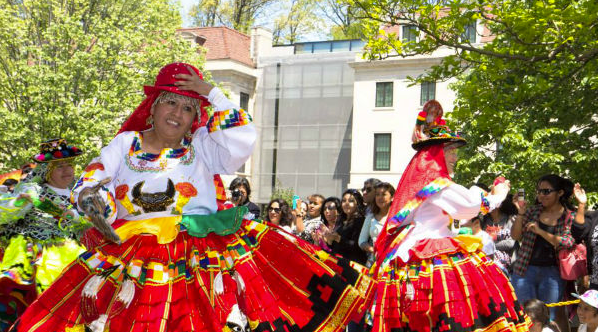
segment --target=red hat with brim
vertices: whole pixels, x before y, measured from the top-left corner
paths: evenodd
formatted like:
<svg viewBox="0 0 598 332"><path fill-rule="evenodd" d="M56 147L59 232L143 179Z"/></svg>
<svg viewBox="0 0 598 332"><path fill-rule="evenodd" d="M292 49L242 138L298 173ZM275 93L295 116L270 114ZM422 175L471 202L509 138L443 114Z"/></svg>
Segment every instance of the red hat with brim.
<svg viewBox="0 0 598 332"><path fill-rule="evenodd" d="M208 115L205 108L211 105L205 97L200 95L193 91L179 89L175 82L180 80L174 76L178 74L185 74L190 75L189 67L203 80L203 74L196 68L189 64L178 62L169 64L163 67L158 74L153 86L144 86L144 91L147 97L144 100L124 123L121 127L118 133L126 131L144 131L151 127L147 120L151 114L151 107L156 99L162 91L170 92L200 100L200 113L196 119L192 123L191 131L195 132L198 128L206 125L208 119Z"/></svg>

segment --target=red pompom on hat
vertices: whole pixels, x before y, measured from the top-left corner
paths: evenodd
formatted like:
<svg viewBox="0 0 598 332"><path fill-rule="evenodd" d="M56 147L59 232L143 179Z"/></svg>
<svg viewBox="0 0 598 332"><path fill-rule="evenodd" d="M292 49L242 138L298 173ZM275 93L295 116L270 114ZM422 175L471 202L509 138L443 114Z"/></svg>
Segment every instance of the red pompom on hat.
<svg viewBox="0 0 598 332"><path fill-rule="evenodd" d="M162 91L170 92L186 96L200 100L200 111L199 120L195 119L192 124L191 131L195 132L198 128L206 125L208 119L208 115L205 109L210 104L206 98L193 91L179 89L175 82L181 81L174 76L180 74L191 74L187 68L191 68L203 81L203 75L197 68L189 64L178 62L166 65L162 68L156 77L155 82L153 86L144 86L144 91L147 97L137 108L124 123L119 130L118 134L125 131L143 131L152 127L146 122L150 114L151 106Z"/></svg>

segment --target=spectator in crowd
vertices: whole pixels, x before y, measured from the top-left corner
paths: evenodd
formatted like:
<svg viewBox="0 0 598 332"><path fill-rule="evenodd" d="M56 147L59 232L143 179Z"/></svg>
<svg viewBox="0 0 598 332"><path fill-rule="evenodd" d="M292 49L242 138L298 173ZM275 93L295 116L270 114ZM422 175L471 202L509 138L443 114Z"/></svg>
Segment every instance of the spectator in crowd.
<svg viewBox="0 0 598 332"><path fill-rule="evenodd" d="M336 223L340 217L342 213L341 200L336 197L333 196L326 198L323 204L323 208L321 216L323 222L325 226L332 230L336 227Z"/></svg>
<svg viewBox="0 0 598 332"><path fill-rule="evenodd" d="M341 204L342 211L339 219L332 233L328 235L326 240L332 249L333 253L338 254L350 260L361 264L365 264L367 260L367 255L359 246L359 235L363 226L365 209L362 196L357 189L348 189L343 194Z"/></svg>
<svg viewBox="0 0 598 332"><path fill-rule="evenodd" d="M486 232L482 230L481 223L481 218L483 218L479 215L473 218L462 224L462 227L467 227L471 229L471 235L481 238L482 242L482 250L489 258L493 259L496 250L495 248L495 244L491 236Z"/></svg>
<svg viewBox="0 0 598 332"><path fill-rule="evenodd" d="M590 289L580 296L574 296L580 298L580 303L577 309L577 314L581 323L577 331L580 332L594 332L598 331L598 290Z"/></svg>
<svg viewBox="0 0 598 332"><path fill-rule="evenodd" d="M576 218L572 228L572 234L576 242L584 241L587 251L587 261L588 277L584 279L584 284L585 288L596 289L598 290L598 261L596 254L598 251L598 211L589 211L585 213L584 218ZM578 183L573 190L578 201L578 209L584 209L587 202L587 198L585 192Z"/></svg>
<svg viewBox="0 0 598 332"><path fill-rule="evenodd" d="M375 188L381 181L376 178L370 178L365 181L364 182L362 190L363 199L365 207L365 215L372 213L372 209L375 204Z"/></svg>
<svg viewBox="0 0 598 332"><path fill-rule="evenodd" d="M512 268L512 260L515 250L516 242L511 236L511 229L518 212L517 208L513 202L513 195L509 194L498 209L492 210L490 213L486 214L482 220L482 228L492 239L495 245L494 260L510 275Z"/></svg>
<svg viewBox="0 0 598 332"><path fill-rule="evenodd" d="M236 206L246 206L255 218L259 218L261 214L260 209L258 205L250 201L251 189L250 185L247 179L242 177L236 177L231 183L229 187L231 194L231 199L232 203Z"/></svg>
<svg viewBox="0 0 598 332"><path fill-rule="evenodd" d="M13 192L15 187L18 183L18 181L14 179L10 178L8 179L7 179L1 184L7 187L7 191L12 193Z"/></svg>
<svg viewBox="0 0 598 332"><path fill-rule="evenodd" d="M512 237L521 243L520 247L517 252L517 258L513 265L512 284L521 303L533 298L537 298L546 303L552 303L559 302L562 297L565 284L561 278L557 260L557 250L570 248L574 245L574 240L571 234L571 227L573 220L576 216L569 201L573 191L573 183L569 180L553 174L541 176L537 183L536 198L536 204L527 209L525 201L515 200L519 212L511 230ZM553 306L550 310L551 319L556 320L556 310Z"/></svg>
<svg viewBox="0 0 598 332"><path fill-rule="evenodd" d="M359 236L359 245L368 255L366 266L369 267L374 263L375 258L373 245L386 221L388 212L392 203L395 192L394 186L387 182L380 182L374 187L375 197L374 204L372 204L372 213L367 215L366 215L364 223Z"/></svg>
<svg viewBox="0 0 598 332"><path fill-rule="evenodd" d="M314 237L316 230L320 229L323 225L322 216L322 209L325 199L322 195L318 194L315 194L308 196L308 207L306 219L304 221L304 228L303 232L299 232L297 235L304 240L309 242L313 244L317 244Z"/></svg>
<svg viewBox="0 0 598 332"><path fill-rule="evenodd" d="M537 299L531 299L526 301L524 305L524 310L528 316L529 316L533 323L532 327L530 328L530 332L560 332L560 330L555 322L550 321L549 310L545 303Z"/></svg>
<svg viewBox="0 0 598 332"><path fill-rule="evenodd" d="M274 199L269 202L266 211L266 215L264 219L265 220L282 228L288 232L292 234L294 228L295 218L289 205L285 200L281 199Z"/></svg>
<svg viewBox="0 0 598 332"><path fill-rule="evenodd" d="M322 224L319 229L316 230L314 234L314 243L318 245L326 251L331 252L331 248L327 245L326 239L336 226L337 221L342 212L340 200L336 197L332 196L325 199L323 203L323 207L321 212L321 216Z"/></svg>

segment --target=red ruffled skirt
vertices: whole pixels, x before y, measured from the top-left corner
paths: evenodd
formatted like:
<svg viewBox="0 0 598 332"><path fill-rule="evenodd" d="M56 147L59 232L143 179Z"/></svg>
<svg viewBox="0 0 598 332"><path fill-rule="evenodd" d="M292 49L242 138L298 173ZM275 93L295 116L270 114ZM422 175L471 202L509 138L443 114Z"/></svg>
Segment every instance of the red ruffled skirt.
<svg viewBox="0 0 598 332"><path fill-rule="evenodd" d="M85 326L101 326L101 331L177 331L225 331L238 312L244 314L252 331L341 331L350 320L359 320L365 309L369 294L373 294L373 284L361 267L342 259L338 259L270 225L257 221L243 220L239 229L230 235L218 235L211 233L204 237L195 237L182 230L171 243L158 244L155 235L135 235L122 244L104 243L83 254L69 266L56 282L33 303L15 326L17 331L84 331ZM125 284L134 285L134 294L131 299L131 288ZM98 325L103 316L106 323Z"/></svg>
<svg viewBox="0 0 598 332"><path fill-rule="evenodd" d="M504 274L481 250L479 240L466 236L459 239L449 238L420 240L411 250L411 257L408 263L404 263L400 258L396 258L378 272L375 300L373 311L373 331L387 331L400 332L415 331L419 332L438 331L502 331L529 331L530 322L516 298L513 288Z"/></svg>

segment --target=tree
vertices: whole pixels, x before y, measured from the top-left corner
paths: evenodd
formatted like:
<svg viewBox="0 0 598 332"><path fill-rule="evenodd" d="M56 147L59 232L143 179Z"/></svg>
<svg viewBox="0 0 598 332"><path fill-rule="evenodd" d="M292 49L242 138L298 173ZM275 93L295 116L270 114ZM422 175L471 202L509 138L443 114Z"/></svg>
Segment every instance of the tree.
<svg viewBox="0 0 598 332"><path fill-rule="evenodd" d="M32 156L39 151L39 143L50 138L62 137L83 149L85 154L77 163L84 164L99 153L99 149L113 138L122 122L143 99L142 84L152 84L159 69L168 62L185 61L201 67L204 61L196 48L177 36L175 32L181 23L178 10L166 0L66 0L36 0L20 1L0 0L0 14L3 19L0 23L0 116L3 120L3 133L0 139L0 170L5 171L30 161Z"/></svg>
<svg viewBox="0 0 598 332"><path fill-rule="evenodd" d="M264 10L270 5L276 2L276 0L201 0L198 4L192 7L191 12L194 24L198 26L211 26L219 24L227 26L244 33L248 33L250 29L254 24L257 18L261 16Z"/></svg>
<svg viewBox="0 0 598 332"><path fill-rule="evenodd" d="M492 177L501 173L512 179L513 185L525 187L530 193L535 187L535 181L540 175L551 172L567 176L581 183L597 198L598 186L598 173L590 171L589 166L597 162L598 89L598 2L586 0L493 1L365 0L348 0L348 4L361 8L368 32L366 57L373 59L431 53L442 48L453 49L454 53L435 66L423 77L414 78L414 82L458 77L457 83L453 85L457 98L454 111L450 116L455 124L461 125L469 140L458 168L460 181L474 182L478 178L488 183ZM402 40L393 27L404 25L413 26L419 31L419 39L415 41Z"/></svg>
<svg viewBox="0 0 598 332"><path fill-rule="evenodd" d="M321 24L322 19L313 14L317 7L315 0L290 0L285 9L283 14L276 18L274 23L273 40L273 44L295 43L304 35L311 31L315 31Z"/></svg>
<svg viewBox="0 0 598 332"><path fill-rule="evenodd" d="M218 23L222 21L222 18L219 11L220 4L220 0L199 0L199 2L191 8L189 14L192 19L195 26L206 27L214 26Z"/></svg>
<svg viewBox="0 0 598 332"><path fill-rule="evenodd" d="M353 6L347 2L336 0L319 0L319 8L323 15L332 25L330 32L331 37L335 40L348 39L364 39L366 35L360 20L355 17L359 14L356 13L360 11L359 7Z"/></svg>

